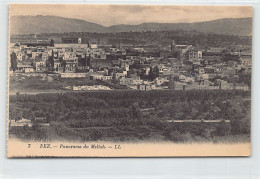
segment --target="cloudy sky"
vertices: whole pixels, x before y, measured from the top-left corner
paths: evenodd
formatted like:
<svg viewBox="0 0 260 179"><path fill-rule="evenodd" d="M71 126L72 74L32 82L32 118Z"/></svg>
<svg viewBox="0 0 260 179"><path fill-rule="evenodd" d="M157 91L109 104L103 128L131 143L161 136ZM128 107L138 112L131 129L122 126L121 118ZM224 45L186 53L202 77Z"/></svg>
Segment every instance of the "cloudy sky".
<svg viewBox="0 0 260 179"><path fill-rule="evenodd" d="M10 6L10 15L51 15L71 18L80 19L100 24L104 26L109 26L119 24L138 24L146 22L159 22L164 23L187 22L196 22L205 21L224 18L229 18L252 17L252 8L243 6L176 6L168 5L164 6L152 5L42 5L44 4L32 5L27 4L19 5L14 5L14 4Z"/></svg>

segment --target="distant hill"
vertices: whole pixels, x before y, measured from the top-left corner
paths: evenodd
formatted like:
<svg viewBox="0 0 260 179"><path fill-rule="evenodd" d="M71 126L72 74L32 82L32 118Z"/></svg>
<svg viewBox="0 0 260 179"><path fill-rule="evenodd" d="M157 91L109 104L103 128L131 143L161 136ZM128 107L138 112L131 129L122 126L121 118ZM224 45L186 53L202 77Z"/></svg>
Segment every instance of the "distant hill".
<svg viewBox="0 0 260 179"><path fill-rule="evenodd" d="M200 32L212 33L223 34L246 35L252 35L252 18L229 18L225 19L222 19L210 21L193 23L145 23L138 25L117 25L109 27L110 31L124 32L131 31L141 31L145 30L149 31L176 30L180 29L183 30L194 30Z"/></svg>
<svg viewBox="0 0 260 179"><path fill-rule="evenodd" d="M47 33L52 33L75 32L95 32L99 33L112 32L119 32L142 31L158 31L179 30L177 29L186 30L194 30L199 32L212 33L223 34L246 35L244 36L252 35L252 18L228 18L210 21L191 23L144 23L137 25L114 25L109 27L105 27L101 25L82 20L66 18L54 16L13 16L10 23L11 27L11 34L24 34Z"/></svg>
<svg viewBox="0 0 260 179"><path fill-rule="evenodd" d="M82 20L66 18L55 16L13 16L12 18L11 16L10 27L10 32L12 35L15 34L29 34L50 33L54 33L73 32L99 32L103 31L104 27L98 24L93 23Z"/></svg>

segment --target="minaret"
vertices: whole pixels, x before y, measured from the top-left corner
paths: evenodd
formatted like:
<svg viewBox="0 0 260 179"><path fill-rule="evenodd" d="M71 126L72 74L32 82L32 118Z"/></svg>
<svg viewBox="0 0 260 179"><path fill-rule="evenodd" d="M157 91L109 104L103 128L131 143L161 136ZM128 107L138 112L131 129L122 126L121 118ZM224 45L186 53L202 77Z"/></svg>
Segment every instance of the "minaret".
<svg viewBox="0 0 260 179"><path fill-rule="evenodd" d="M175 49L175 45L176 46L174 39L173 41L172 39L171 48L172 53Z"/></svg>

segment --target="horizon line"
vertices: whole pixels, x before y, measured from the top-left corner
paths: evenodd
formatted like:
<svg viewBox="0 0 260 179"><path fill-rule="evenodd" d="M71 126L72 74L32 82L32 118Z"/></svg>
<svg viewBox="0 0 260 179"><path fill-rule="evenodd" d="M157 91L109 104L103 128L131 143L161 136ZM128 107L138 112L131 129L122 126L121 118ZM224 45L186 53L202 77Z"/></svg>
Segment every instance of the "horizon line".
<svg viewBox="0 0 260 179"><path fill-rule="evenodd" d="M9 13L11 19L13 17L24 16L35 17L39 16L48 17L56 17L68 19L84 21L84 22L93 23L107 28L120 25L126 25L135 26L139 25L152 23L157 24L188 24L199 23L215 21L219 20L228 19L246 19L250 18L250 19L254 18L252 16L246 17L229 17L221 18L210 20L201 21L191 22L160 22L144 22L136 24L118 24L107 26L100 24L96 22L86 20L82 19L75 18L71 17L66 17L54 15L10 15Z"/></svg>

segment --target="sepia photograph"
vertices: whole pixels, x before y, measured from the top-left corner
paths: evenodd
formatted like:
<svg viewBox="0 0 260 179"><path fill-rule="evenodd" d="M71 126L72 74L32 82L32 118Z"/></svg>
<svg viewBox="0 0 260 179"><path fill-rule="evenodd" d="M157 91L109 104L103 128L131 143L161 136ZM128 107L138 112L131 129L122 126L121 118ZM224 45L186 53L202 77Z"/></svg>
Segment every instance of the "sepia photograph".
<svg viewBox="0 0 260 179"><path fill-rule="evenodd" d="M157 5L63 4L9 4L8 91L7 146L7 157L177 157L200 156L251 156L251 94L252 60L252 28L253 8L249 6L203 6Z"/></svg>

